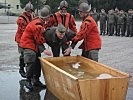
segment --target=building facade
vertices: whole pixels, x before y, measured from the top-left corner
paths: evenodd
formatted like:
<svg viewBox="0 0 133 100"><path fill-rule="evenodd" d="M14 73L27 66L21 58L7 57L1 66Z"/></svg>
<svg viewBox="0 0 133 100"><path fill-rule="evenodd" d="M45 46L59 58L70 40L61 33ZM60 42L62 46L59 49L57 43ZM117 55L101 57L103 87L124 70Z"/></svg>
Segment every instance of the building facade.
<svg viewBox="0 0 133 100"><path fill-rule="evenodd" d="M19 14L24 11L21 7L20 4L20 0L0 0L0 5L4 7L1 7L0 9L0 13L4 13L7 14L7 13L11 15L14 14Z"/></svg>

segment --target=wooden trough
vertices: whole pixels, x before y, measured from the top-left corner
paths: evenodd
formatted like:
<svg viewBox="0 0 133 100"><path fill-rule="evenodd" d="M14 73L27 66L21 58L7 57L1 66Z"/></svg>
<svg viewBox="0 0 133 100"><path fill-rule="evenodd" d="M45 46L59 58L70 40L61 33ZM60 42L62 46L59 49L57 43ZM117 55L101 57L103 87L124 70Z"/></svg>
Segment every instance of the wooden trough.
<svg viewBox="0 0 133 100"><path fill-rule="evenodd" d="M80 56L71 56L67 57L59 57L43 58L39 58L41 63L42 69L46 83L48 90L49 90L60 100L125 100L128 87L129 77L130 79L129 75L116 69L112 68L94 61L88 59ZM98 76L105 73L110 75L113 77L107 78L108 77L99 79ZM79 68L75 68L71 66L74 64L78 62L80 64Z"/></svg>

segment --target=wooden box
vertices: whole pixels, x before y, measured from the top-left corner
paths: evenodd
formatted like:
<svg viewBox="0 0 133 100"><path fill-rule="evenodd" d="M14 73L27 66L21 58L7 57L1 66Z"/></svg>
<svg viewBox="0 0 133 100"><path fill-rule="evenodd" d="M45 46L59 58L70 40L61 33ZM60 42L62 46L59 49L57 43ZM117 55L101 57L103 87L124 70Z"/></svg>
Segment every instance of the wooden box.
<svg viewBox="0 0 133 100"><path fill-rule="evenodd" d="M60 100L125 100L128 87L129 77L130 79L129 75L116 69L112 68L94 61L88 59L80 56L70 56L68 57L59 57L43 58L39 58L41 63L42 69L46 83L47 88ZM105 73L111 75L112 77L98 79L98 76L104 73ZM76 63L77 63L78 61L80 65L79 68L75 68L71 66Z"/></svg>

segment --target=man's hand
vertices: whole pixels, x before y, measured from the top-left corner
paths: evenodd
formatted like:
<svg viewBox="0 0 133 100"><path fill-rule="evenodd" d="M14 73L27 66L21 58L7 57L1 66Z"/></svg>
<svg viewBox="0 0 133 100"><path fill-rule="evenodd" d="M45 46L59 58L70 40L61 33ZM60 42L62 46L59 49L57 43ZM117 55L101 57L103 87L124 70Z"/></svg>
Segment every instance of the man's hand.
<svg viewBox="0 0 133 100"><path fill-rule="evenodd" d="M46 50L43 51L45 55L51 56L52 55L50 51Z"/></svg>
<svg viewBox="0 0 133 100"><path fill-rule="evenodd" d="M72 47L67 48L64 52L64 55L69 55L71 52Z"/></svg>

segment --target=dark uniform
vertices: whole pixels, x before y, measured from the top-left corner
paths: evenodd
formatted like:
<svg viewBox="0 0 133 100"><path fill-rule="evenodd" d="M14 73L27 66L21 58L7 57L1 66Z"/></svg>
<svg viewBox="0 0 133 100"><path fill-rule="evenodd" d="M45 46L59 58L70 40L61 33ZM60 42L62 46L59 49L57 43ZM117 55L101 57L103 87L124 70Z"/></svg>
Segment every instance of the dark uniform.
<svg viewBox="0 0 133 100"><path fill-rule="evenodd" d="M113 12L113 10L110 10L108 16L107 20L108 26L108 35L111 36L114 34L114 27L116 18Z"/></svg>
<svg viewBox="0 0 133 100"><path fill-rule="evenodd" d="M116 18L114 25L114 31L115 33L113 34L117 35L117 20ZM114 14L117 19L119 12L119 10L116 6L114 13Z"/></svg>
<svg viewBox="0 0 133 100"><path fill-rule="evenodd" d="M59 57L60 53L60 48L62 48L62 53L64 56L64 51L71 45L67 45L69 44L69 40L70 42L75 35L76 35L73 31L69 30L66 31L64 37L61 39L58 38L56 34L56 31L57 27L53 27L46 29L43 34L44 34L45 40L47 44L51 47L53 54L54 57ZM73 49L75 45L72 44L71 46Z"/></svg>
<svg viewBox="0 0 133 100"><path fill-rule="evenodd" d="M91 16L95 21L97 23L99 19L99 15L96 11L96 8L95 10L94 8L93 13L91 13Z"/></svg>
<svg viewBox="0 0 133 100"><path fill-rule="evenodd" d="M131 12L133 11L130 9L129 8L128 13L126 19L126 23L127 33L126 35L127 37L131 36L132 38L133 34L133 14Z"/></svg>
<svg viewBox="0 0 133 100"><path fill-rule="evenodd" d="M105 35L106 34L106 30L107 26L106 28L107 15L104 9L101 9L101 13L99 14L100 18L99 17L100 23L100 35Z"/></svg>
<svg viewBox="0 0 133 100"><path fill-rule="evenodd" d="M120 36L125 36L124 25L126 18L125 13L124 15L124 11L121 10L118 15L117 18L117 34L115 35L119 36L122 35Z"/></svg>

